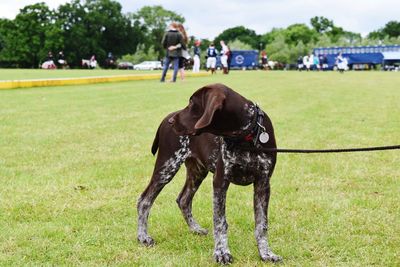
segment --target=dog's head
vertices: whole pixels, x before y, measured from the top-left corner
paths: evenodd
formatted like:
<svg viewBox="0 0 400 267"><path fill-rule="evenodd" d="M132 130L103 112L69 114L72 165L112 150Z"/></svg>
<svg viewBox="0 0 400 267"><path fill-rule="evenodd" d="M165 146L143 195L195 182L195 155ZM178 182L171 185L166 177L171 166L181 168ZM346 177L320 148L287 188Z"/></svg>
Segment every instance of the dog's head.
<svg viewBox="0 0 400 267"><path fill-rule="evenodd" d="M213 84L204 87L196 91L190 98L189 105L169 119L169 120L177 134L184 135L197 135L206 132L218 135L231 135L240 128L240 117L246 116L241 111L247 100L226 86L221 84Z"/></svg>

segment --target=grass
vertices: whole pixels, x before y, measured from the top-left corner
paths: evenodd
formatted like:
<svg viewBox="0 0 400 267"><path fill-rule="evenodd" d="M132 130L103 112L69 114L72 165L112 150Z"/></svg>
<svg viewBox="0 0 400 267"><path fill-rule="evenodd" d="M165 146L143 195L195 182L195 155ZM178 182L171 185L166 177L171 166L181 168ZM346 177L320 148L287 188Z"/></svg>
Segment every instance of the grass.
<svg viewBox="0 0 400 267"><path fill-rule="evenodd" d="M220 75L191 79L173 84L161 84L156 81L143 81L108 84L0 91L0 266L47 265L120 266L212 266L213 236L193 236L188 230L176 204L175 199L184 183L183 169L160 195L153 207L149 222L149 232L158 244L151 248L141 247L136 241L136 200L149 181L154 162L150 149L158 124L165 115L186 105L189 96L199 87L218 81L227 84L248 98L258 102L273 120L279 148L333 148L390 145L399 143L400 77L397 73L367 72L333 73L255 72L233 72L228 76ZM398 151L326 155L280 155L272 180L272 196L270 204L270 246L285 259L283 266L400 266L400 223L400 174L399 169L400 155ZM228 192L227 215L229 226L229 244L237 266L265 266L259 259L253 233L252 187L232 186ZM212 197L211 176L208 176L194 199L194 214L202 226L212 230Z"/></svg>
<svg viewBox="0 0 400 267"><path fill-rule="evenodd" d="M151 73L161 73L161 71L145 71L123 70L114 70L98 69L90 70L70 69L66 70L60 69L55 70L37 69L23 69L19 70L11 69L0 69L0 81L9 80L18 80L39 79L62 78L67 78L88 77L99 76L122 75L138 74Z"/></svg>

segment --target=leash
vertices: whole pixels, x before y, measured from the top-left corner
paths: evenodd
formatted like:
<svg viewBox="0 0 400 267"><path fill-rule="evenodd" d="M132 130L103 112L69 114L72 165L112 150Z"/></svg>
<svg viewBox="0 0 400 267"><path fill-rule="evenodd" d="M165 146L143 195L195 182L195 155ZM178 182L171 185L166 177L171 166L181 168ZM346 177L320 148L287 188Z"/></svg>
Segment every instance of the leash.
<svg viewBox="0 0 400 267"><path fill-rule="evenodd" d="M391 150L395 150L400 149L400 145L395 145L391 146L386 146L372 147L356 148L334 149L319 149L321 150L315 149L292 149L270 148L254 148L254 151L268 152L289 153L305 153L309 154L314 153L336 153L355 152L376 151ZM253 150L252 147L251 150Z"/></svg>
<svg viewBox="0 0 400 267"><path fill-rule="evenodd" d="M336 153L357 152L376 151L391 150L395 150L400 149L400 145L384 146L373 147L353 148L327 149L295 149L273 148L268 148L260 147L259 143L265 144L269 141L269 136L263 124L265 113L259 108L258 104L253 104L255 110L255 114L254 118L250 124L251 126L248 131L244 131L241 136L237 137L224 137L224 140L228 148L240 147L243 151L244 150L255 152L260 152L295 153L301 153L305 154L320 153Z"/></svg>

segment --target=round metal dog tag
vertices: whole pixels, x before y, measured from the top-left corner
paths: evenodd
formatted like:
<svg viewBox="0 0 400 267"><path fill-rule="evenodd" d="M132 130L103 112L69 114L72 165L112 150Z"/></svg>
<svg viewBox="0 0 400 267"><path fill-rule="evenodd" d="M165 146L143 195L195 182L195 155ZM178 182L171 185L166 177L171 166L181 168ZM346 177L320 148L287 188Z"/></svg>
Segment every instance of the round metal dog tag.
<svg viewBox="0 0 400 267"><path fill-rule="evenodd" d="M267 143L269 141L269 137L268 133L264 132L262 132L259 137L259 141L262 143Z"/></svg>

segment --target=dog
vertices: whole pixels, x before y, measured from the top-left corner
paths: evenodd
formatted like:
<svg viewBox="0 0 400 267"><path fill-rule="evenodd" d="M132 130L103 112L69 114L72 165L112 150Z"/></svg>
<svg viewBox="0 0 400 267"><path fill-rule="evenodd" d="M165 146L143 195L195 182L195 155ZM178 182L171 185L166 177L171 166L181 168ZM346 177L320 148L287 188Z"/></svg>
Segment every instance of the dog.
<svg viewBox="0 0 400 267"><path fill-rule="evenodd" d="M171 181L184 162L187 170L186 182L176 201L191 231L201 235L207 234L207 230L203 228L197 223L192 214L192 199L208 172L214 173L213 180L213 192L214 258L217 263L228 264L234 261L229 249L227 233L228 226L225 215L226 194L230 184L245 185L254 184L254 192L255 236L260 257L264 261L276 262L281 261L281 257L272 252L268 244L267 232L268 222L268 207L270 195L270 181L276 162L276 152L257 151L257 148L276 148L276 143L273 127L270 119L258 106L223 84L212 84L203 87L196 91L190 98L188 106L181 110L170 114L162 121L157 131L152 147L153 156L158 151L154 169L150 182L140 197L137 204L138 216L138 230L137 237L140 243L147 246L154 245L154 240L147 234L147 223L150 210L156 198L165 185Z"/></svg>

